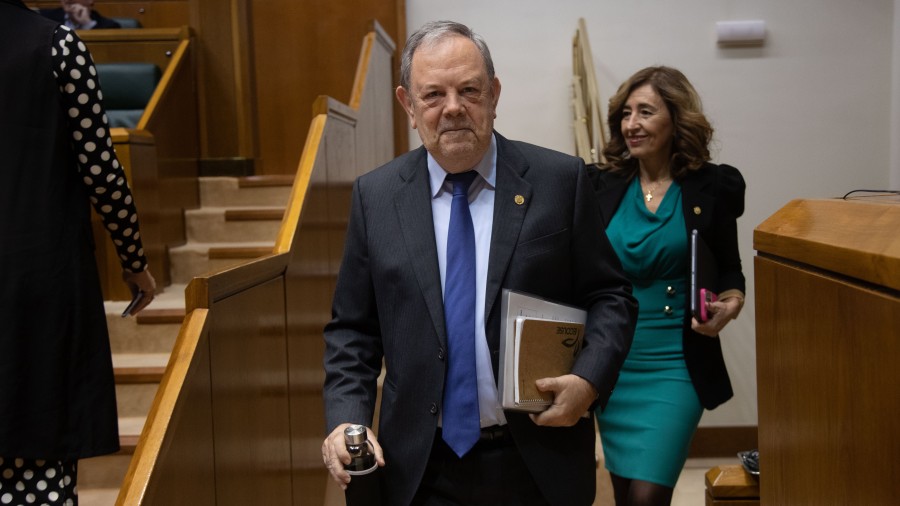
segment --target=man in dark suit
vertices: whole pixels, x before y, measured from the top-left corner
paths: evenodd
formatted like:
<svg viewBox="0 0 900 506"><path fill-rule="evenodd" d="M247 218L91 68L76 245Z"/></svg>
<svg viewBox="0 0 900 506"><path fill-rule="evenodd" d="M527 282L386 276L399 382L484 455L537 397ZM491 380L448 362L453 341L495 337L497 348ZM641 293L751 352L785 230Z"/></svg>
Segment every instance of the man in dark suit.
<svg viewBox="0 0 900 506"><path fill-rule="evenodd" d="M343 488L352 480L342 467L350 462L342 431L350 424L373 425L379 374L385 366L377 441L369 430L383 478L384 504L522 504L591 505L595 495L594 426L586 411L607 400L631 342L637 308L615 255L606 238L592 188L580 159L502 137L492 130L500 89L486 43L466 27L449 21L426 24L409 38L401 60L401 84L395 92L424 145L359 178L354 185L350 221L333 306L333 320L325 327L325 401L328 436L322 445L323 462ZM570 374L537 381L538 389L554 392L554 405L536 416L501 409L496 384L499 353L501 289L512 289L587 309L585 343ZM467 201L474 243L474 265L469 293L473 308L469 323L458 323L456 259L458 202L451 193ZM478 391L473 431L455 395L467 381ZM468 344L471 360L458 350L460 335L475 326ZM459 362L472 360L474 370L467 378L455 379ZM455 181L463 172L474 179L467 191Z"/></svg>
<svg viewBox="0 0 900 506"><path fill-rule="evenodd" d="M81 30L98 29L121 28L120 24L114 20L104 17L100 13L93 9L94 0L61 0L61 7L54 9L41 9L40 14L71 28Z"/></svg>

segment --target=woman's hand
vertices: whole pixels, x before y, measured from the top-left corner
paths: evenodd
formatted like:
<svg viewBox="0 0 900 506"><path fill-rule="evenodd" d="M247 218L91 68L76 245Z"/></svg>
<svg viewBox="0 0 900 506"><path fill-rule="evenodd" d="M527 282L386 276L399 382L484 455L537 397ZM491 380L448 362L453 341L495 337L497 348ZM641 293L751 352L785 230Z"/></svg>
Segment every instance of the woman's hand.
<svg viewBox="0 0 900 506"><path fill-rule="evenodd" d="M156 292L156 283L148 268L143 271L138 273L134 273L126 271L123 272L123 279L134 294L135 288L139 291L143 293L143 297L139 303L128 313L134 316L147 306L154 299Z"/></svg>
<svg viewBox="0 0 900 506"><path fill-rule="evenodd" d="M711 337L717 337L721 331L729 322L737 317L743 305L743 301L740 297L732 296L718 301L706 303L707 310L712 316L709 320L703 323L698 322L697 318L692 318L691 327L694 331L700 334Z"/></svg>

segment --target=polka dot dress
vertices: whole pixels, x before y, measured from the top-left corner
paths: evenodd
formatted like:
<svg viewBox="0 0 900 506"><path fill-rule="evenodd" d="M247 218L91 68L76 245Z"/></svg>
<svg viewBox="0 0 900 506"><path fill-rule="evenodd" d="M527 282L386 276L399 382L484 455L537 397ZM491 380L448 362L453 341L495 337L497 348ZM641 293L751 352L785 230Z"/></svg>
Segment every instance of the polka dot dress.
<svg viewBox="0 0 900 506"><path fill-rule="evenodd" d="M87 48L74 32L61 25L55 32L52 53L55 77L60 88L63 107L67 116L72 145L77 157L77 165L93 206L110 234L124 269L131 272L142 272L147 265L142 246L136 208L122 168L116 156L108 129L108 120L102 105L102 96L95 67Z"/></svg>
<svg viewBox="0 0 900 506"><path fill-rule="evenodd" d="M20 459L8 459L0 458L0 505L22 506L29 505L50 505L77 506L76 480L77 476L77 461L51 461Z"/></svg>

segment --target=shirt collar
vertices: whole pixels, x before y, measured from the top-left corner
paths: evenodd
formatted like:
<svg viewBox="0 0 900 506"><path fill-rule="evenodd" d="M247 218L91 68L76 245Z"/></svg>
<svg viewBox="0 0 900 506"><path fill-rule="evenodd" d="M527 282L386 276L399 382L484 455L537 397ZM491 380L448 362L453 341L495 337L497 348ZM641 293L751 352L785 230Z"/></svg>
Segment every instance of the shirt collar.
<svg viewBox="0 0 900 506"><path fill-rule="evenodd" d="M481 160L471 169L476 171L491 188L495 187L496 175L496 162L497 154L496 137L492 132L489 148ZM427 154L427 163L429 174L432 195L432 199L438 196L444 187L444 184L447 173L438 163L433 157L429 151Z"/></svg>

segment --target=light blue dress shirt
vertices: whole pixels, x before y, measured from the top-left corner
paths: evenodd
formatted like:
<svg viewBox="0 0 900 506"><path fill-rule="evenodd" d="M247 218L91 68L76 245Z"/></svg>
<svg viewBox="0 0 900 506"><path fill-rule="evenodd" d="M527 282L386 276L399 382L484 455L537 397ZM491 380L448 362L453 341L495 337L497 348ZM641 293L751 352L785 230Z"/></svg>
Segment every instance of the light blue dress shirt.
<svg viewBox="0 0 900 506"><path fill-rule="evenodd" d="M493 218L496 177L496 160L497 156L496 139L492 134L492 140L488 151L479 163L473 168L480 176L475 179L469 189L469 205L474 227L476 250L476 341L475 346L479 409L481 428L507 423L500 404L485 332L485 297ZM436 245L443 293L446 275L446 250L452 198L452 184L445 180L447 173L429 153L427 159L432 195L432 208Z"/></svg>

